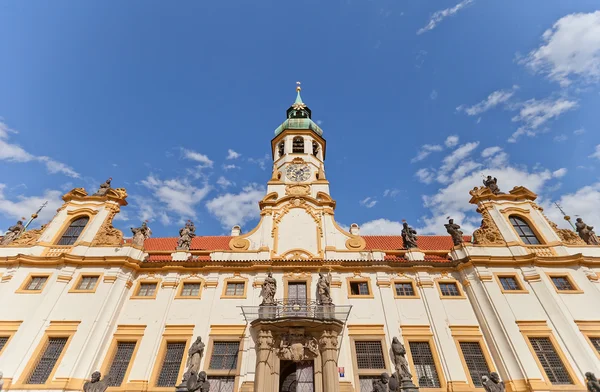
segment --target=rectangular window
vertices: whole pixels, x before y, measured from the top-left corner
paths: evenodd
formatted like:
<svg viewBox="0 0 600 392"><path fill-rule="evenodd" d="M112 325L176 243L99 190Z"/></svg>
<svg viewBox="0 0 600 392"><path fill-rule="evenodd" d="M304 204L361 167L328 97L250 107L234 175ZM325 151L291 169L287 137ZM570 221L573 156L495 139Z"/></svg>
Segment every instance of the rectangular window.
<svg viewBox="0 0 600 392"><path fill-rule="evenodd" d="M590 337L590 340L593 346L597 351L600 355L600 337ZM1 352L1 347L0 350Z"/></svg>
<svg viewBox="0 0 600 392"><path fill-rule="evenodd" d="M439 286L442 296L461 296L461 294L456 283L452 282L448 283L439 283Z"/></svg>
<svg viewBox="0 0 600 392"><path fill-rule="evenodd" d="M222 377L216 376L209 376L208 380L210 384L210 392L234 392L235 377L221 376Z"/></svg>
<svg viewBox="0 0 600 392"><path fill-rule="evenodd" d="M172 387L176 386L181 365L185 349L186 342L167 342L166 349L156 386L159 387Z"/></svg>
<svg viewBox="0 0 600 392"><path fill-rule="evenodd" d="M239 348L239 341L222 341L220 342L216 341L213 345L212 357L210 358L209 369L216 370L233 370L237 368L237 364Z"/></svg>
<svg viewBox="0 0 600 392"><path fill-rule="evenodd" d="M398 296L415 296L415 293L414 288L412 283L408 282L406 283L395 283L395 288L397 297Z"/></svg>
<svg viewBox="0 0 600 392"><path fill-rule="evenodd" d="M2 352L7 343L9 339L9 337L7 336L0 336L0 353Z"/></svg>
<svg viewBox="0 0 600 392"><path fill-rule="evenodd" d="M506 276L502 277L502 275L499 279L502 286L505 291L517 291L522 290L521 285L520 287L519 283L515 277L511 276Z"/></svg>
<svg viewBox="0 0 600 392"><path fill-rule="evenodd" d="M350 282L350 287L351 295L361 296L365 296L370 295L368 282Z"/></svg>
<svg viewBox="0 0 600 392"><path fill-rule="evenodd" d="M490 372L487 362L482 350L480 343L478 342L466 341L468 342L460 342L460 347L473 384L476 387L482 387L482 376L489 376Z"/></svg>
<svg viewBox="0 0 600 392"><path fill-rule="evenodd" d="M25 289L28 290L37 291L42 290L42 289L47 281L48 277L46 276L32 276L30 280Z"/></svg>
<svg viewBox="0 0 600 392"><path fill-rule="evenodd" d="M154 296L156 291L157 283L141 283L139 287L138 291L136 295L142 297L152 297Z"/></svg>
<svg viewBox="0 0 600 392"><path fill-rule="evenodd" d="M77 290L93 290L98 282L99 276L83 276L80 280L78 286L77 285Z"/></svg>
<svg viewBox="0 0 600 392"><path fill-rule="evenodd" d="M226 288L226 296L242 296L244 295L245 283L243 282L228 282Z"/></svg>
<svg viewBox="0 0 600 392"><path fill-rule="evenodd" d="M574 291L575 289L572 284L570 280L565 276L554 276L550 278L558 291Z"/></svg>
<svg viewBox="0 0 600 392"><path fill-rule="evenodd" d="M373 383L377 380L379 380L381 376L359 376L360 392L370 392L374 391Z"/></svg>
<svg viewBox="0 0 600 392"><path fill-rule="evenodd" d="M108 371L108 385L112 387L117 387L121 385L123 381L131 360L134 351L136 346L137 342L125 342L121 341L117 343L117 348Z"/></svg>
<svg viewBox="0 0 600 392"><path fill-rule="evenodd" d="M529 337L529 340L538 359L543 368L548 380L553 384L559 385L572 384L572 380L563 363L556 351L551 341L548 337Z"/></svg>
<svg viewBox="0 0 600 392"><path fill-rule="evenodd" d="M183 283L182 291L181 292L181 296L188 296L195 297L199 296L200 291L201 283Z"/></svg>
<svg viewBox="0 0 600 392"><path fill-rule="evenodd" d="M409 345L412 359L416 372L416 377L419 388L440 388L441 386L434 360L430 345L430 343L426 341L422 342L418 342L409 342Z"/></svg>
<svg viewBox="0 0 600 392"><path fill-rule="evenodd" d="M355 344L356 360L358 369L385 369L385 363L381 341L356 341Z"/></svg>
<svg viewBox="0 0 600 392"><path fill-rule="evenodd" d="M26 384L45 384L56 365L59 358L67 343L68 339L67 337L53 337L49 338L35 367L27 379Z"/></svg>

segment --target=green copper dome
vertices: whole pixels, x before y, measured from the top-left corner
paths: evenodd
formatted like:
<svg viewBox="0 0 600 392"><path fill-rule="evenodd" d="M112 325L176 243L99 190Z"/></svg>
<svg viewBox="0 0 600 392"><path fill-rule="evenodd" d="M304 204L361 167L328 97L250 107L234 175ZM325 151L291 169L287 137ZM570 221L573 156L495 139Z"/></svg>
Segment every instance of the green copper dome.
<svg viewBox="0 0 600 392"><path fill-rule="evenodd" d="M297 96L295 101L292 105L286 112L287 118L275 131L275 136L276 136L286 129L302 130L309 129L322 136L323 132L319 126L311 120L311 110L303 102L300 93L301 89L298 85L297 90Z"/></svg>

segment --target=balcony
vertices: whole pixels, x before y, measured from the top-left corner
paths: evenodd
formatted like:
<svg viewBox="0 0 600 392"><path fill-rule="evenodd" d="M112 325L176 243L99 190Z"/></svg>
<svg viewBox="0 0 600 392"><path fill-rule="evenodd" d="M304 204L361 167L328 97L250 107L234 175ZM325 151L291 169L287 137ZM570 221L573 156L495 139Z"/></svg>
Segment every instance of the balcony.
<svg viewBox="0 0 600 392"><path fill-rule="evenodd" d="M277 300L275 305L265 306L240 306L243 315L246 321L250 323L256 320L269 320L312 319L316 321L335 320L345 323L349 315L352 305L324 305L320 304L315 301L292 299Z"/></svg>

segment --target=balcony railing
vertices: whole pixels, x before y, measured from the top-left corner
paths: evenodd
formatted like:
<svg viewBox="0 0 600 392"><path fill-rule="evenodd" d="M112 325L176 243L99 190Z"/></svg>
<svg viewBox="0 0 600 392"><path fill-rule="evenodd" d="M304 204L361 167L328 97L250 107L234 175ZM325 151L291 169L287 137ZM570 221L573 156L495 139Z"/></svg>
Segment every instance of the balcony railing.
<svg viewBox="0 0 600 392"><path fill-rule="evenodd" d="M251 322L258 319L270 320L294 318L299 318L321 320L338 320L345 323L349 315L352 305L324 305L320 304L315 301L292 299L284 299L276 301L275 305L253 306L240 306L243 314L247 322Z"/></svg>

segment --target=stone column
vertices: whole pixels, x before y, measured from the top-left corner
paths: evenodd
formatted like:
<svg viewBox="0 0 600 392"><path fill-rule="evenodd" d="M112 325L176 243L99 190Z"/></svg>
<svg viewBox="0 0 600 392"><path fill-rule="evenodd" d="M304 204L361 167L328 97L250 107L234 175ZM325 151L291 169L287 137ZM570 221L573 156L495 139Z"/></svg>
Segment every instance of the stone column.
<svg viewBox="0 0 600 392"><path fill-rule="evenodd" d="M256 368L254 386L254 391L266 391L270 392L273 390L272 383L272 371L271 367L274 341L272 333L270 330L259 330L257 334L257 339L255 347L256 351Z"/></svg>
<svg viewBox="0 0 600 392"><path fill-rule="evenodd" d="M323 391L332 392L339 392L338 363L337 365L338 342L338 332L330 330L323 331L319 340L319 346L321 354L322 371L323 379Z"/></svg>

